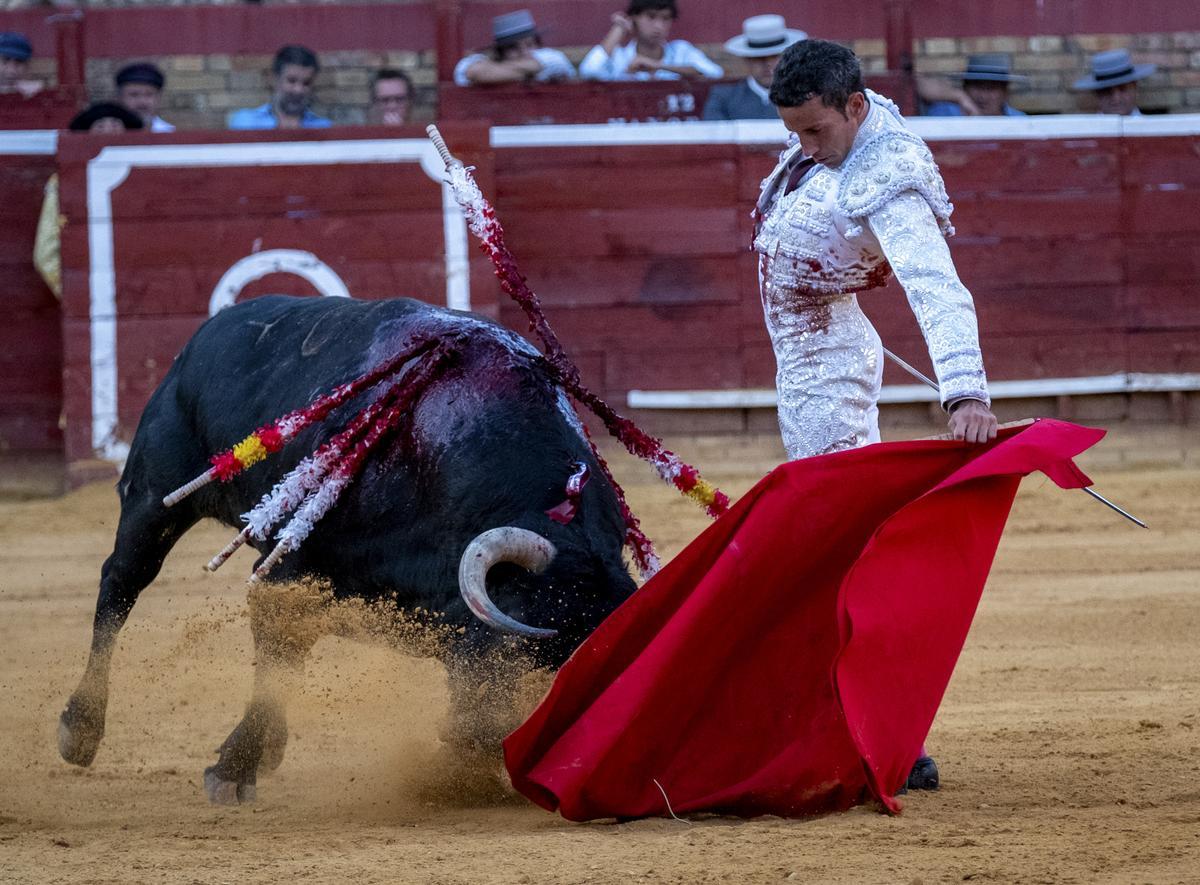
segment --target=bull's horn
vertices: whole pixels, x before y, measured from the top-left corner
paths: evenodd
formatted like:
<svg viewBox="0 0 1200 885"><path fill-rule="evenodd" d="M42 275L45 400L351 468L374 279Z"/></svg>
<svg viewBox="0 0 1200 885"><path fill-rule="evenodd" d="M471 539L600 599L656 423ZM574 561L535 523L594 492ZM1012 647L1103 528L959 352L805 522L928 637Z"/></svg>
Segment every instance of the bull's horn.
<svg viewBox="0 0 1200 885"><path fill-rule="evenodd" d="M556 550L552 543L535 532L511 526L503 526L483 532L468 545L461 558L459 568L459 591L472 613L487 625L501 631L531 637L550 637L557 634L556 630L530 627L510 617L499 610L489 598L486 587L486 576L492 566L501 562L513 563L538 574L555 558Z"/></svg>

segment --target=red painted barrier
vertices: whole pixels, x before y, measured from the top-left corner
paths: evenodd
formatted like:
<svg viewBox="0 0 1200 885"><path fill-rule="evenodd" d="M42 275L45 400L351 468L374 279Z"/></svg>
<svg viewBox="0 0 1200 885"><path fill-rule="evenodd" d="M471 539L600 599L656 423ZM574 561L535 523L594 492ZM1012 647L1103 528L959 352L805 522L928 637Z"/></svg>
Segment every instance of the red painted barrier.
<svg viewBox="0 0 1200 885"><path fill-rule="evenodd" d="M197 134L109 139L72 133L61 136L64 283L62 343L67 458L76 463L131 437L143 404L182 344L215 305L271 291L313 295L342 285L359 298L413 295L444 304L454 286L467 282L472 306L524 332L524 317L502 297L486 263L455 223L436 173L412 159L377 162L389 151L424 149L423 132L362 129L327 133ZM497 207L513 251L590 386L619 406L629 389L730 389L772 386L774 368L758 298L749 211L778 146L721 142L717 128L694 144L592 144L536 146L529 140L570 130L493 130L504 146L491 148L484 126L447 124L444 131L455 151L471 164ZM1200 303L1196 299L1200 135L932 141L957 209L952 254L977 303L989 376L999 381L1135 372L1200 373ZM0 170L19 197L0 210L15 222L0 239L0 277L20 309L0 332L1 351L11 364L0 389L0 436L16 447L56 445L57 306L26 263L48 158L9 158ZM863 304L890 348L923 365L925 348L901 291L894 285L863 295ZM311 254L310 268L270 274L257 264L280 249ZM688 131L665 126L607 129L616 137ZM221 282L236 265L249 280ZM462 273L446 275L461 248ZM888 367L887 383L910 381Z"/></svg>
<svg viewBox="0 0 1200 885"><path fill-rule="evenodd" d="M0 452L52 452L62 449L62 436L58 423L62 400L60 379L62 344L59 305L32 265L33 244L46 181L55 168L53 156L0 156L0 287L0 298L5 308L0 328Z"/></svg>

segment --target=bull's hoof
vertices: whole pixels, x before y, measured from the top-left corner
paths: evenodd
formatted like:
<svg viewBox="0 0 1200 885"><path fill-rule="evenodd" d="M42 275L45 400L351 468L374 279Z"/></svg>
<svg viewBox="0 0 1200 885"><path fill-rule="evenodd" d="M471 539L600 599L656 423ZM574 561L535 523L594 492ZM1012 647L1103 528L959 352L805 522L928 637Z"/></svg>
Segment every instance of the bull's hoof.
<svg viewBox="0 0 1200 885"><path fill-rule="evenodd" d="M256 786L252 784L240 784L235 782L222 780L213 766L205 769L204 780L204 786L207 797L212 804L221 805L233 805L248 804L254 802L256 798Z"/></svg>
<svg viewBox="0 0 1200 885"><path fill-rule="evenodd" d="M61 714L57 735L58 748L61 756L66 762L83 767L90 766L96 755L104 733L103 726L90 725L86 719L72 715L71 705Z"/></svg>

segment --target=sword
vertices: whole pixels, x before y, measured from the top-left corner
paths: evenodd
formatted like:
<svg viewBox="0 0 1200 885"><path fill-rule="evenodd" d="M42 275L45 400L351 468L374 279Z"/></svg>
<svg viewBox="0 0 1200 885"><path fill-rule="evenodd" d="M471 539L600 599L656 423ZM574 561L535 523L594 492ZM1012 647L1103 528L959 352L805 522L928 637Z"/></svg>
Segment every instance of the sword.
<svg viewBox="0 0 1200 885"><path fill-rule="evenodd" d="M1089 487L1081 487L1082 491L1140 527L1146 529L1150 528L1147 524ZM934 390L940 392L939 386L927 376L885 347L884 354L901 368ZM1019 424L1025 422L1015 422Z"/></svg>

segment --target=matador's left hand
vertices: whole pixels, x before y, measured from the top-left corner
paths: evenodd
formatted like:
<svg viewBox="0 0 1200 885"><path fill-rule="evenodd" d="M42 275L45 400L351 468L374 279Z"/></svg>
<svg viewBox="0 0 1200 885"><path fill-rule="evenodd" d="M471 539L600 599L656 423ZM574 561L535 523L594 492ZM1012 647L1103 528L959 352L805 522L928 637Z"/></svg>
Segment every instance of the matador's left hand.
<svg viewBox="0 0 1200 885"><path fill-rule="evenodd" d="M972 399L963 399L951 405L949 425L953 438L971 443L984 443L996 437L998 425L997 419L988 406L980 400Z"/></svg>

